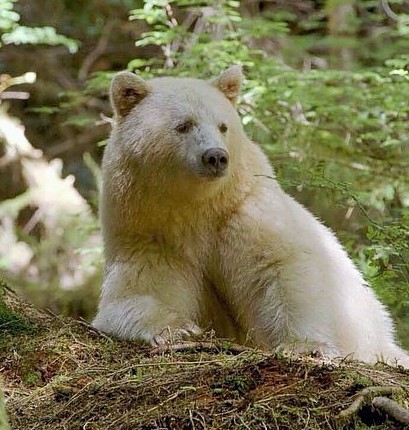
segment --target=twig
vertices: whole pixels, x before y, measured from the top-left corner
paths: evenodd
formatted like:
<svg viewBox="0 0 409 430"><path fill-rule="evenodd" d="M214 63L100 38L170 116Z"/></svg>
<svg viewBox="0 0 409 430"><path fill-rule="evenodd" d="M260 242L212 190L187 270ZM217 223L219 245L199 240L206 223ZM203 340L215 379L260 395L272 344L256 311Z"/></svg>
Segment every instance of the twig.
<svg viewBox="0 0 409 430"><path fill-rule="evenodd" d="M343 410L339 413L338 418L343 419L349 418L358 412L364 404L368 402L368 398L372 397L376 395L391 395L397 393L402 393L403 389L401 387L381 386L374 386L372 387L368 387L358 392L357 396L351 405L347 408Z"/></svg>
<svg viewBox="0 0 409 430"><path fill-rule="evenodd" d="M200 365L200 366L208 364L223 364L229 361L233 361L237 359L236 357L227 358L216 360L207 360L185 361L176 361L166 362L144 363L140 363L129 366L130 369L135 368L163 367L170 366L196 366Z"/></svg>
<svg viewBox="0 0 409 430"><path fill-rule="evenodd" d="M187 15L185 19L182 23L181 26L184 30L188 31L189 29L198 17L199 15L195 12L190 11ZM180 35L179 37L175 38L171 45L171 51L176 53L179 49L182 43L183 39Z"/></svg>
<svg viewBox="0 0 409 430"><path fill-rule="evenodd" d="M387 17L399 23L408 24L409 20L405 15L402 16L394 12L391 8L388 0L380 0L381 9L383 10Z"/></svg>
<svg viewBox="0 0 409 430"><path fill-rule="evenodd" d="M388 18L389 18L395 21L399 21L399 15L394 12L391 8L389 4L388 0L380 0L380 4L382 9Z"/></svg>
<svg viewBox="0 0 409 430"><path fill-rule="evenodd" d="M155 406L151 408L147 411L147 413L151 412L161 407L165 404L175 399L185 392L183 390L179 390L163 401L159 403Z"/></svg>
<svg viewBox="0 0 409 430"><path fill-rule="evenodd" d="M167 19L166 24L167 25L170 30L179 26L179 24L174 15L171 5L167 2L164 6L164 8L166 15ZM165 56L165 67L169 68L173 68L174 66L173 55L172 45L173 44L169 43L163 46L162 45L162 50Z"/></svg>
<svg viewBox="0 0 409 430"><path fill-rule="evenodd" d="M262 398L256 401L255 404L259 405L260 404L264 404L268 403L272 400L277 398L283 390L284 391L289 391L294 387L301 384L304 381L296 381L295 383L289 384L277 389L270 395L264 398ZM284 395L292 395L289 393L284 393Z"/></svg>
<svg viewBox="0 0 409 430"><path fill-rule="evenodd" d="M30 94L29 92L19 91L5 91L1 93L0 94L0 99L3 100L11 99L20 100L26 100L30 98Z"/></svg>
<svg viewBox="0 0 409 430"><path fill-rule="evenodd" d="M384 397L375 397L372 401L372 405L378 409L384 412L398 422L404 424L409 425L409 410L403 407L396 402L391 399Z"/></svg>
<svg viewBox="0 0 409 430"><path fill-rule="evenodd" d="M105 334L94 327L88 322L82 318L75 320L78 324L85 326L87 329L100 336L112 343L113 341L113 339Z"/></svg>
<svg viewBox="0 0 409 430"><path fill-rule="evenodd" d="M253 176L256 177L263 177L273 180L275 180L275 178L271 176L262 174L257 174Z"/></svg>
<svg viewBox="0 0 409 430"><path fill-rule="evenodd" d="M31 232L41 220L43 214L40 208L36 210L30 219L23 228L23 232L27 235L29 235Z"/></svg>
<svg viewBox="0 0 409 430"><path fill-rule="evenodd" d="M150 355L155 355L163 353L173 352L177 352L189 350L203 350L217 352L230 352L234 354L239 354L249 350L249 348L240 345L234 344L223 345L223 344L205 341L194 341L190 342L186 342L171 344L164 345L154 348L150 351Z"/></svg>
<svg viewBox="0 0 409 430"><path fill-rule="evenodd" d="M114 24L114 20L110 20L104 28L95 48L86 56L84 60L78 73L79 80L84 81L88 76L90 70L92 66L100 56L104 54L108 45L110 34L112 30Z"/></svg>

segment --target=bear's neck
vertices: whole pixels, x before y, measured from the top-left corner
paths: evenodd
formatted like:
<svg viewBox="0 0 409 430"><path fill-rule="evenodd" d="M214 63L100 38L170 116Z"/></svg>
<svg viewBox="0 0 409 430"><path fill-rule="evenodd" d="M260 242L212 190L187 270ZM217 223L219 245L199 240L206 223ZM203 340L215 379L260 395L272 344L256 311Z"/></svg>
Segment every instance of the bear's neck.
<svg viewBox="0 0 409 430"><path fill-rule="evenodd" d="M215 183L189 184L190 189L172 188L146 177L140 178L123 169L121 174L104 178L104 186L101 205L101 215L103 222L105 240L133 240L143 237L160 237L170 241L183 237L204 234L204 229L213 228L219 228L240 206L251 188L252 178L247 177L245 169L238 169L230 173L228 177L219 179Z"/></svg>

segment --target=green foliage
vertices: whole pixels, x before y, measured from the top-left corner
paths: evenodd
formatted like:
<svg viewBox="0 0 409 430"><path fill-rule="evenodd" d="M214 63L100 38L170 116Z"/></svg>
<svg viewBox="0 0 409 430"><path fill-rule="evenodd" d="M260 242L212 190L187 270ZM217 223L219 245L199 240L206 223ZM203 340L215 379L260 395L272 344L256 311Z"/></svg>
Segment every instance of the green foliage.
<svg viewBox="0 0 409 430"><path fill-rule="evenodd" d="M66 46L71 53L75 53L78 48L78 43L75 41L62 35L57 34L55 29L51 27L32 28L24 26L17 26L10 31L2 35L2 42L5 44L13 44L17 45L24 44L36 44L59 45Z"/></svg>
<svg viewBox="0 0 409 430"><path fill-rule="evenodd" d="M13 10L15 0L0 0L0 29L3 33L3 31L11 31L18 22L20 18L19 14Z"/></svg>
<svg viewBox="0 0 409 430"><path fill-rule="evenodd" d="M131 11L130 20L143 20L152 26L152 30L144 33L136 43L137 46L155 45L160 46L164 54L165 60L164 64L159 61L152 63L147 67L143 64L138 64L134 60L129 64L130 68L142 68L149 76L149 71L154 67L157 74L166 71L167 75L173 71L179 75L199 74L211 77L220 71L223 67L234 62L252 65L248 47L243 41L252 34L256 33L256 25L251 25L249 20L244 25L238 28L237 24L244 22L238 10L239 2L235 1L220 2L216 1L200 2L187 0L179 1L148 0L144 2L144 7ZM172 5L186 9L186 15L181 23L176 19ZM286 28L280 23L275 26L263 27L268 31L275 27L275 33Z"/></svg>
<svg viewBox="0 0 409 430"><path fill-rule="evenodd" d="M78 49L78 42L72 39L57 33L54 27L28 27L19 24L20 16L17 12L14 11L14 3L19 0L0 0L0 45L15 44L15 45L26 44L36 44L61 45L66 46L70 53L75 53Z"/></svg>

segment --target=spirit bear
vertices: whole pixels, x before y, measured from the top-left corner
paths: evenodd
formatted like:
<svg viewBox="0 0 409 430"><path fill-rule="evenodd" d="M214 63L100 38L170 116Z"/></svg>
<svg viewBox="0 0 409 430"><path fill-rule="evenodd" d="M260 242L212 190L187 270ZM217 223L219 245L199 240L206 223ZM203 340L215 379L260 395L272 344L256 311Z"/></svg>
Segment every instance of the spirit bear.
<svg viewBox="0 0 409 430"><path fill-rule="evenodd" d="M348 356L368 362L380 360L409 367L409 356L396 344L392 321L385 308L378 300L333 234L308 211L280 188L267 158L258 146L247 138L235 107L243 78L240 66L232 66L211 81L186 78L163 77L146 81L131 72L121 72L114 77L111 87L111 100L115 113L115 124L103 158L103 185L100 209L105 247L106 267L99 308L93 324L99 330L127 339L140 339L156 345L199 334L212 328L217 335L265 349L316 350L329 357Z"/></svg>

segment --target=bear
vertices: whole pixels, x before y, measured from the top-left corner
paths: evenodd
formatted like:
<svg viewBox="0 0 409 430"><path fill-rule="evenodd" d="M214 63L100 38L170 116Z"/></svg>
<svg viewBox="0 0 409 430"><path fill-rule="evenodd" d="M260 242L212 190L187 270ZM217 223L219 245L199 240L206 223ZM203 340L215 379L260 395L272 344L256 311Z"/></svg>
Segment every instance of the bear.
<svg viewBox="0 0 409 430"><path fill-rule="evenodd" d="M409 367L409 355L397 344L390 315L374 294L331 230L282 189L275 178L273 167L259 146L246 136L236 106L243 80L242 66L233 65L210 81L192 78L160 77L147 80L129 71L119 72L111 82L110 95L115 121L103 158L102 167L103 183L100 204L100 214L104 241L106 265L99 306L92 325L98 330L124 339L145 341L153 345L161 345L197 336L211 329L217 336L265 350L318 351L326 358L348 357L372 363L380 360Z"/></svg>

